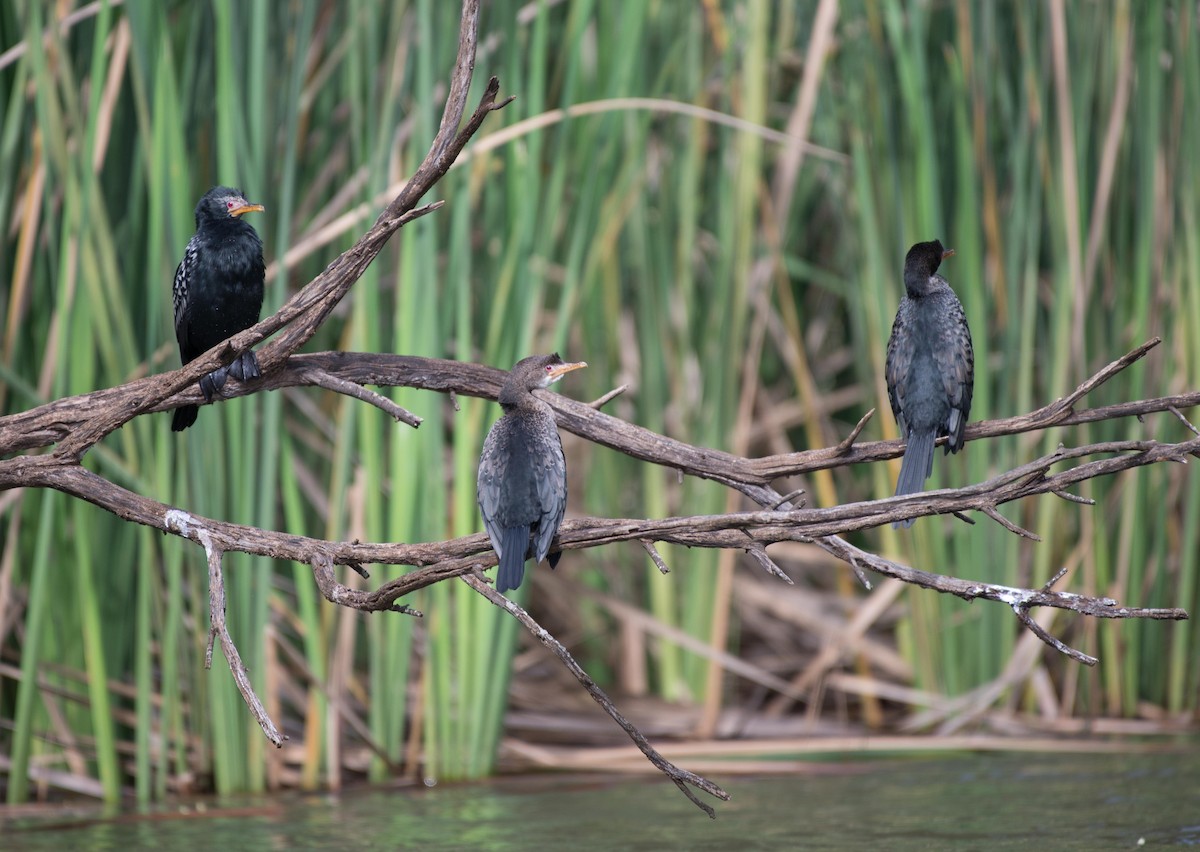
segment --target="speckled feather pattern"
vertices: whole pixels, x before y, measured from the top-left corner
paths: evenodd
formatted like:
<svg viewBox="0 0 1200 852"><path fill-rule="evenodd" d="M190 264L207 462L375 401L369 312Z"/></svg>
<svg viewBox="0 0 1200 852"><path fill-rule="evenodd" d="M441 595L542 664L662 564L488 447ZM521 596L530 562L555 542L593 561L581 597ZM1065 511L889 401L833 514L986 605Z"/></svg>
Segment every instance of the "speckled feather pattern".
<svg viewBox="0 0 1200 852"><path fill-rule="evenodd" d="M566 462L553 411L548 404L533 395L532 389L545 387L561 375L560 368L587 366L581 362L567 366L557 353L524 358L516 364L503 385L498 399L505 413L493 425L484 442L478 467L477 498L486 531L499 560L495 587L502 593L520 586L526 559L545 560L554 568L562 552L548 553L565 513L567 498Z"/></svg>
<svg viewBox="0 0 1200 852"><path fill-rule="evenodd" d="M891 407L902 434L909 441L896 494L918 492L931 472L934 439L949 435L945 448L947 453L957 452L963 445L965 428L969 418L973 390L974 362L972 341L963 306L945 279L935 273L917 278L908 286L898 308L887 350L885 373Z"/></svg>
<svg viewBox="0 0 1200 852"><path fill-rule="evenodd" d="M974 362L972 341L963 306L944 278L935 274L930 292L919 299L903 296L897 312L887 350L885 371L891 408L904 437L915 426L922 429L934 429L937 437L951 435L945 451L954 452L961 448L972 399ZM929 369L937 379L934 387L924 388L917 378L917 370ZM940 388L941 396L930 392Z"/></svg>
<svg viewBox="0 0 1200 852"><path fill-rule="evenodd" d="M253 226L228 211L245 203L241 191L225 187L215 187L203 196L196 206L196 233L189 239L173 280L174 325L182 363L186 364L229 337L255 324L259 319L264 293L265 268L262 243ZM252 351L247 351L227 367L217 370L201 379L200 387L209 400L223 385L228 374L243 380L259 376L257 361ZM172 417L172 430L181 431L195 423L198 406L181 406Z"/></svg>
<svg viewBox="0 0 1200 852"><path fill-rule="evenodd" d="M515 588L520 582L525 560L531 557L537 562L544 561L565 513L567 495L565 458L553 414L548 405L530 395L531 405L507 412L494 424L485 440L480 459L477 496L485 527L502 566L497 585ZM506 553L505 543L514 540L511 530L519 531L514 538L527 544L519 554Z"/></svg>

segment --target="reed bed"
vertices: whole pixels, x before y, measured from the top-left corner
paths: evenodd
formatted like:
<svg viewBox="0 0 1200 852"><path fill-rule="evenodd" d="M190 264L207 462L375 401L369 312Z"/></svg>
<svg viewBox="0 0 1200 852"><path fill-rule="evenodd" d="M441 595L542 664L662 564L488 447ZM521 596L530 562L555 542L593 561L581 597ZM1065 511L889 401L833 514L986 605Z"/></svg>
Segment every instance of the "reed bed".
<svg viewBox="0 0 1200 852"><path fill-rule="evenodd" d="M609 411L677 438L749 455L836 444L871 407L870 435L895 438L881 371L905 248L935 235L958 251L943 269L965 304L978 358L973 419L1021 413L1061 396L1094 369L1156 334L1166 345L1088 403L1181 393L1200 384L1200 54L1195 4L1174 2L808 2L611 3L495 0L486 5L477 71L514 95L438 188L446 208L401 230L313 343L313 348L397 352L510 365L525 353L556 350L591 364L561 389L584 400L629 383ZM268 211L256 224L267 248L269 310L326 266L419 161L434 133L457 40L458 8L446 2L45 4L21 0L0 6L0 398L4 413L177 366L168 288L200 194L215 182L239 185ZM441 584L411 601L425 619L338 610L321 599L307 567L245 557L228 560L229 623L258 691L290 742L269 750L221 663L205 672L207 577L201 552L55 494L30 490L0 494L0 753L9 803L64 793L147 800L182 791L336 787L354 777L474 778L504 766L556 766L550 748L618 742L571 680L505 616L461 583ZM624 546L568 554L555 574L538 566L519 596L654 737L787 740L883 731L1032 736L1189 730L1200 693L1200 639L1188 623L1075 621L1041 614L1056 635L1103 660L1095 671L1051 655L1004 610L885 583L866 593L842 566L800 546L771 549L797 586L784 589L733 553L662 549L673 573L662 577L639 548ZM478 531L474 461L497 406L402 389L393 398L426 419L416 432L346 398L305 388L208 406L188 433L170 434L167 416L137 418L89 456L90 467L129 487L203 515L331 538L422 542ZM993 524L924 519L909 532L871 531L858 543L925 568L1014 585L1038 585L1067 565L1071 590L1196 612L1200 480L1184 466L1154 466L1088 485L1094 509L1044 498L1005 510L1046 541L1021 541ZM617 517L718 512L741 505L728 492L566 437L572 513ZM1166 416L982 442L936 464L935 482L976 482L1062 443L1176 434L1182 425ZM818 505L890 495L898 466L877 465L778 483Z"/></svg>

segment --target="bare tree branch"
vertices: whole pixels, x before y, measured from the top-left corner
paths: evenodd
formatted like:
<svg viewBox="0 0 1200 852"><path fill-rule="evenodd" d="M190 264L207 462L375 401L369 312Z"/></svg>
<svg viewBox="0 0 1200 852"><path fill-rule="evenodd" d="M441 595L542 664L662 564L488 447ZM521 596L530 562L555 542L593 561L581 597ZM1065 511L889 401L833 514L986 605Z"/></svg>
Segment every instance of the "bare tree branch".
<svg viewBox="0 0 1200 852"><path fill-rule="evenodd" d="M764 505L765 492L748 493L756 486L767 486L780 478L819 470L900 457L905 446L902 440L858 442L847 448L840 446L747 459L715 449L693 446L594 410L590 405L542 391L555 409L560 426L588 440L646 461L675 468L689 474L729 484ZM250 386L230 381L223 392L227 399L267 390L313 385L304 371L314 368L361 385L399 386L495 399L506 372L483 365L411 356L368 353L328 352L291 356L284 366ZM1046 429L1190 408L1200 405L1200 391L1076 411L1073 403L1145 355L1161 341L1156 337L1103 368L1065 398L1025 415L968 424L967 441ZM182 372L176 371L112 388L67 398L0 419L0 455L52 445L110 409L151 395L153 381ZM184 404L199 404L204 400L196 386L144 408L146 412L169 410Z"/></svg>
<svg viewBox="0 0 1200 852"><path fill-rule="evenodd" d="M597 703L627 734L651 763L670 778L685 795L711 818L715 818L715 811L695 795L690 788L694 787L723 801L729 801L729 794L711 781L675 766L654 749L640 731L619 712L611 700L574 659L561 642L539 624L521 607L500 593L474 573L462 575L463 581L482 596L514 617L542 644L554 653Z"/></svg>
<svg viewBox="0 0 1200 852"><path fill-rule="evenodd" d="M1189 616L1184 610L1175 608L1136 608L1122 607L1114 599L1090 597L1068 592L1052 592L1045 586L1040 589L1024 589L933 574L896 563L855 547L837 536L829 536L814 540L816 544L840 559L863 565L878 573L926 588L956 596L968 601L979 598L1001 602L1009 605L1022 623L1050 646L1086 665L1096 665L1097 659L1070 648L1044 631L1027 616L1032 607L1047 607L1070 610L1098 618L1142 618L1156 620L1185 620Z"/></svg>
<svg viewBox="0 0 1200 852"><path fill-rule="evenodd" d="M286 737L281 734L267 713L250 682L247 670L229 633L226 622L226 602L223 578L222 562L223 552L209 545L206 549L209 574L210 628L204 667L211 670L214 642L219 641L238 689L251 713L269 740L277 747L281 747Z"/></svg>
<svg viewBox="0 0 1200 852"><path fill-rule="evenodd" d="M305 379L316 386L360 400L379 409L396 420L416 428L422 423L423 419L399 406L390 399L357 383L339 377L318 368L314 368L305 373Z"/></svg>
<svg viewBox="0 0 1200 852"><path fill-rule="evenodd" d="M762 547L781 541L813 541L916 516L977 511L996 514L995 506L1045 492L1081 503L1068 489L1085 480L1163 461L1181 461L1200 452L1200 438L1174 444L1146 441L1107 442L1059 450L976 485L819 509L792 509L652 520L580 518L564 522L557 541L560 549L577 549L633 539L684 544L690 546L747 548L747 537ZM324 552L334 565L401 564L420 568L373 591L354 590L353 607L368 610L390 610L398 599L433 583L469 572L475 563L495 564L485 536L479 534L437 544L371 544L324 541L197 517L189 529L205 529L219 548L307 562ZM765 506L783 506L787 501L763 483L758 473L764 459L746 459L670 439L554 394L542 392L558 413L565 429L636 457L743 488L754 485ZM293 357L286 368L272 377L285 386L302 384L309 370L317 369L359 384L396 385L495 398L504 372L480 365L410 357L324 353ZM174 508L138 495L53 455L23 456L0 461L0 487L48 486L91 502L127 519L168 531L164 517ZM1079 393L1025 416L972 424L967 435L1003 435L1054 425L1170 411L1200 404L1200 393L1073 411ZM31 434L44 435L98 404L95 397L104 391L53 403L0 424L0 445L24 443L11 432L27 427ZM830 461L837 448L767 457L769 464L787 457L790 471L895 457L902 452L902 441L864 443ZM1081 387L1094 387L1149 350L1153 340L1098 373ZM957 592L925 578L940 576L914 572L906 580L939 591ZM1109 455L1051 474L1051 466L1100 455ZM1071 596L1064 608L1078 609L1084 599ZM138 382L122 386L134 395ZM1181 611L1171 610L1171 618L1185 617ZM186 536L202 545L196 533Z"/></svg>
<svg viewBox="0 0 1200 852"><path fill-rule="evenodd" d="M671 572L656 548L653 542L647 539L639 539L639 542L661 574L665 575Z"/></svg>
<svg viewBox="0 0 1200 852"><path fill-rule="evenodd" d="M1163 461L1185 461L1187 456L1200 454L1200 437L1176 444L1142 441L1106 442L1057 451L977 485L818 509L748 512L655 519L578 518L564 521L556 543L561 550L580 549L631 540L680 544L692 547L737 548L764 556L767 545L784 541L814 542L859 571L862 567L926 588L968 599L985 598L1020 607L1050 606L1105 618L1186 619L1184 610L1119 607L1112 599L1001 586L929 573L895 563L849 545L839 534L883 525L909 516L978 511L996 514L996 505L1044 493L1062 495L1066 488L1085 480ZM201 545L313 563L316 580L329 601L365 611L411 611L397 600L434 583L496 564L487 536L479 534L432 544L384 544L324 541L193 516L125 489L75 464L66 464L50 455L7 460L21 463L10 485L51 487L96 504L123 518L186 537ZM350 589L333 581L332 564L359 566L370 563L410 565L418 569L370 591ZM1050 467L1062 462L1113 453L1051 474ZM0 488L9 486L7 462L0 463Z"/></svg>

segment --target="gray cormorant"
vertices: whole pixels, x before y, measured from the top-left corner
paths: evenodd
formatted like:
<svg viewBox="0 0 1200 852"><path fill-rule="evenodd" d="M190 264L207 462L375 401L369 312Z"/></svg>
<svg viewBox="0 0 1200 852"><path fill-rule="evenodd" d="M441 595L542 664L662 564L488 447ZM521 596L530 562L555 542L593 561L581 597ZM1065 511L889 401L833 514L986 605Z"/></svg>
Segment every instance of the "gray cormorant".
<svg viewBox="0 0 1200 852"><path fill-rule="evenodd" d="M551 406L533 395L533 389L546 387L567 373L587 366L585 362L565 363L557 353L524 358L513 367L497 398L505 413L493 425L484 442L478 470L477 497L486 530L500 563L495 586L501 593L519 587L523 577L525 560L532 556L537 563L545 559L564 515L567 497L565 458ZM561 551L547 557L553 569L561 555Z"/></svg>
<svg viewBox="0 0 1200 852"><path fill-rule="evenodd" d="M945 453L956 453L963 445L973 392L973 347L962 305L945 279L936 274L942 260L954 254L936 240L914 244L907 254L903 271L905 293L900 302L888 344L885 371L890 403L902 435L907 441L895 495L920 492L931 472L935 440L948 435ZM913 518L893 526L911 526Z"/></svg>

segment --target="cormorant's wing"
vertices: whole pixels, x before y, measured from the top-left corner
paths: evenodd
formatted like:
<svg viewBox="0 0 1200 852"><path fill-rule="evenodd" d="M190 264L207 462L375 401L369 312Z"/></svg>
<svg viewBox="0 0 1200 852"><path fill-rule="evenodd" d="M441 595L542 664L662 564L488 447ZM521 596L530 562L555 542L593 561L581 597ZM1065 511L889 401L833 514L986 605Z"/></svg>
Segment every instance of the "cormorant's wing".
<svg viewBox="0 0 1200 852"><path fill-rule="evenodd" d="M902 437L908 437L908 424L904 415L907 386L905 379L915 356L916 341L911 333L903 333L902 315L905 309L904 296L896 315L888 342L885 365L885 376L891 408Z"/></svg>
<svg viewBox="0 0 1200 852"><path fill-rule="evenodd" d="M535 478L536 489L541 512L534 542L534 553L537 563L544 560L564 516L567 499L566 468L561 442L556 429L552 427L550 433L550 450L540 459Z"/></svg>
<svg viewBox="0 0 1200 852"><path fill-rule="evenodd" d="M951 323L945 333L947 337L934 348L934 357L951 410L946 429L949 439L946 446L947 452L955 452L962 447L965 429L969 416L973 393L973 370L974 362L972 340L962 305L956 297L950 294L950 309Z"/></svg>
<svg viewBox="0 0 1200 852"><path fill-rule="evenodd" d="M485 528L498 559L503 556L502 529L497 521L500 506L505 467L504 453L499 450L501 442L497 427L501 421L497 421L485 440L479 464L477 483L477 498Z"/></svg>
<svg viewBox="0 0 1200 852"><path fill-rule="evenodd" d="M174 325L183 363L191 360L199 354L191 351L189 323L189 291L196 286L197 260L199 245L197 238L194 234L186 246L184 256L177 267L173 282Z"/></svg>

